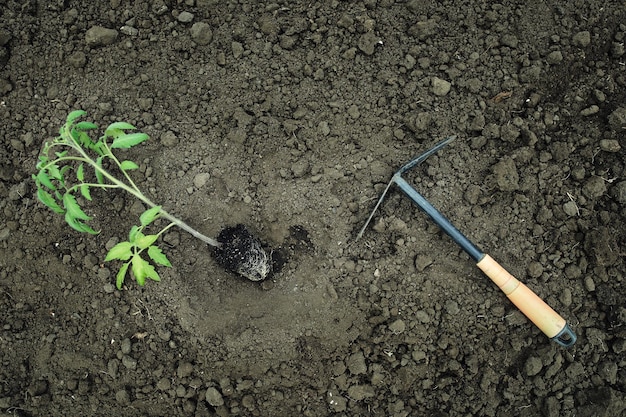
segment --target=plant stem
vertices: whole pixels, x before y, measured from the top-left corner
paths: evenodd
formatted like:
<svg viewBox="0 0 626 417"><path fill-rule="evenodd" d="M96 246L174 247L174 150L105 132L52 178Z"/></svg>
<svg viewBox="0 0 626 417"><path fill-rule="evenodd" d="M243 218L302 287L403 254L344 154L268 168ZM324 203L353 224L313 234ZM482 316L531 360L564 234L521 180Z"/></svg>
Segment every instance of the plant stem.
<svg viewBox="0 0 626 417"><path fill-rule="evenodd" d="M96 163L85 151L85 150L71 139L67 143L80 154L84 161L90 164L94 169L98 171L112 183L116 186L126 191L147 205L151 208L157 205L144 195L131 180L132 187L118 179ZM160 209L160 215L198 239L214 247L219 247L222 245L216 240L206 236L190 226L183 221L175 217L163 209ZM66 137L71 138L71 133L67 130ZM119 161L115 160L119 167Z"/></svg>

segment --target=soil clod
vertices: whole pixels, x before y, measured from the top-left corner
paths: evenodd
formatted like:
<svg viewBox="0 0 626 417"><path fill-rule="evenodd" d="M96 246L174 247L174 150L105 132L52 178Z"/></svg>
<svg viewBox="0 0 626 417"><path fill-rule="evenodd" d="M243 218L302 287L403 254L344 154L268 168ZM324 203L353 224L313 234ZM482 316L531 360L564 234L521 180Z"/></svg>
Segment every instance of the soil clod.
<svg viewBox="0 0 626 417"><path fill-rule="evenodd" d="M272 270L271 265L271 257L265 252L260 241L254 236L249 231L244 225L240 224L233 227L228 227L222 230L217 239L221 246L215 249L214 255L219 264L226 269L234 272L247 278L252 281L260 281L266 279Z"/></svg>

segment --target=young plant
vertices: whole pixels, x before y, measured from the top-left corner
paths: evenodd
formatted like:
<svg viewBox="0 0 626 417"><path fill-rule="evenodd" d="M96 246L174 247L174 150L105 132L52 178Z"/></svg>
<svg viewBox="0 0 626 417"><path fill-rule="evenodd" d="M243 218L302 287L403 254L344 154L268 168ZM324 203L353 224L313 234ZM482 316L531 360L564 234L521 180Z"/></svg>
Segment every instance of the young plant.
<svg viewBox="0 0 626 417"><path fill-rule="evenodd" d="M258 240L242 225L225 228L216 239L205 236L181 220L173 216L143 194L128 173L139 168L138 164L130 160L119 160L113 152L114 149L127 149L146 141L149 137L144 133L134 132L135 127L125 122L115 122L108 126L96 141L88 133L98 128L94 123L76 120L87 113L81 110L70 112L57 138L45 143L37 165L38 173L33 175L39 200L53 211L63 215L68 225L79 232L98 234L88 223L92 218L85 213L76 196L81 195L85 200L92 201L92 189L122 189L144 203L148 208L140 217L140 225L133 226L128 234L128 240L119 243L109 250L105 261L119 260L124 262L116 275L116 288L121 289L129 268L140 286L144 286L146 278L159 281L160 277L154 265L171 266L170 261L156 244L159 237L173 226L179 227L214 248L214 254L218 262L226 268L254 281L265 279L271 271L271 261ZM146 228L160 217L170 222L155 234L147 234ZM91 170L94 174L89 180L85 174ZM144 253L156 265L145 259Z"/></svg>

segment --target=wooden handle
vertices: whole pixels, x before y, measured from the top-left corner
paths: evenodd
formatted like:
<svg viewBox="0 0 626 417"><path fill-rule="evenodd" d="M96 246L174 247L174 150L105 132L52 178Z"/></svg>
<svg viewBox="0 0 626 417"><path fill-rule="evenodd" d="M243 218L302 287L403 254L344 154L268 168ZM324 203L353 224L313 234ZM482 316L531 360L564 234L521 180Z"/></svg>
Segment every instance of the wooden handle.
<svg viewBox="0 0 626 417"><path fill-rule="evenodd" d="M530 320L545 334L550 338L554 338L560 335L567 326L566 321L530 289L518 280L493 259L488 255L486 255L476 264L507 296L519 309Z"/></svg>

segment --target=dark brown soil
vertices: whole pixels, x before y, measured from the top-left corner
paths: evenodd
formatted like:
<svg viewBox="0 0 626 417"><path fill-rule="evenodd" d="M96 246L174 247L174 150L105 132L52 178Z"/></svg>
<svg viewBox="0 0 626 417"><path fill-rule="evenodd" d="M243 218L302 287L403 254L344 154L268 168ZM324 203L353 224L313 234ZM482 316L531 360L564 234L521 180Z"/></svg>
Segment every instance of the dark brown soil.
<svg viewBox="0 0 626 417"><path fill-rule="evenodd" d="M626 12L622 1L518 2L383 0L343 1L155 0L66 1L0 0L0 359L0 414L23 416L620 416L626 415L626 159L626 53ZM103 263L108 247L126 235L144 208L123 192L97 192L87 209L99 236L81 235L37 201L32 176L43 141L55 136L69 111L84 108L90 120L104 126L114 121L128 121L152 137L148 142L120 154L141 164L134 181L154 200L207 235L216 236L223 227L243 223L271 247L282 265L266 283L247 281L218 266L204 243L181 231L168 232L161 244L174 267L158 269L162 280L140 287L130 278L121 292L114 288L118 263ZM570 350L559 347L529 322L454 243L426 218L405 195L393 188L362 239L354 239L394 171L441 139L454 134L458 139L404 176L472 240L540 295L571 324L580 339Z"/></svg>

